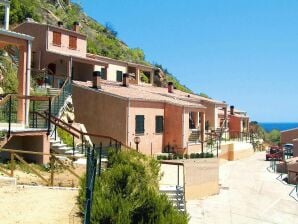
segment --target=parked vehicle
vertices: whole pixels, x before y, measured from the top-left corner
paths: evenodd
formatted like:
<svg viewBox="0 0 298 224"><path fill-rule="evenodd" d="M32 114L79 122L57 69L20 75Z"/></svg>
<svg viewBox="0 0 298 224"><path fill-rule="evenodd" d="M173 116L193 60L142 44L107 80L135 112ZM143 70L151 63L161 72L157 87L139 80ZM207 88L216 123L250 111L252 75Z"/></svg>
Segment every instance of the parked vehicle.
<svg viewBox="0 0 298 224"><path fill-rule="evenodd" d="M293 144L287 143L288 144L284 144L283 147L283 151L285 156L293 156L293 148L294 148Z"/></svg>
<svg viewBox="0 0 298 224"><path fill-rule="evenodd" d="M281 147L277 146L271 146L269 150L266 153L266 160L282 160L283 158L283 150L279 148Z"/></svg>

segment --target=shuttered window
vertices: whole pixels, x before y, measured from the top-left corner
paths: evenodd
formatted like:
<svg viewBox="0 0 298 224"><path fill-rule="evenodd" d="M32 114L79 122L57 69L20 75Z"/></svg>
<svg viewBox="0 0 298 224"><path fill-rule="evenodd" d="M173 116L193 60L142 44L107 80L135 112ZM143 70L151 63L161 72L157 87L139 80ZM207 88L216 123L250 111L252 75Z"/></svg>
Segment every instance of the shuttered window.
<svg viewBox="0 0 298 224"><path fill-rule="evenodd" d="M61 34L62 33L58 32L53 31L53 45L60 46L61 46Z"/></svg>
<svg viewBox="0 0 298 224"><path fill-rule="evenodd" d="M107 80L107 70L105 68L101 68L101 78L105 80Z"/></svg>
<svg viewBox="0 0 298 224"><path fill-rule="evenodd" d="M77 49L77 37L73 36L69 36L69 48L71 49L75 49L73 50Z"/></svg>
<svg viewBox="0 0 298 224"><path fill-rule="evenodd" d="M117 82L122 82L123 78L123 72L121 71L117 71L116 74L116 78Z"/></svg>
<svg viewBox="0 0 298 224"><path fill-rule="evenodd" d="M144 134L144 115L136 115L135 120L136 120L135 123L136 121L135 126L136 124L135 129L135 133L138 134Z"/></svg>
<svg viewBox="0 0 298 224"><path fill-rule="evenodd" d="M155 119L155 132L158 133L163 133L163 125L164 127L163 122L163 116L156 116Z"/></svg>

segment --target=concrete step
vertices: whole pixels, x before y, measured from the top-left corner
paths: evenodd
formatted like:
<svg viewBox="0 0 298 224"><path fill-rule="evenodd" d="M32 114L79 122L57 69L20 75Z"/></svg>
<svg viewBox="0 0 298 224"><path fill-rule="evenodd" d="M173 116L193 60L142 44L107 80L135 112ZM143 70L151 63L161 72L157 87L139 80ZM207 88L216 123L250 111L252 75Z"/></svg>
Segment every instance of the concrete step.
<svg viewBox="0 0 298 224"><path fill-rule="evenodd" d="M0 176L0 187L7 186L15 186L16 184L16 178L12 177L8 177ZM1 174L1 170L0 172Z"/></svg>

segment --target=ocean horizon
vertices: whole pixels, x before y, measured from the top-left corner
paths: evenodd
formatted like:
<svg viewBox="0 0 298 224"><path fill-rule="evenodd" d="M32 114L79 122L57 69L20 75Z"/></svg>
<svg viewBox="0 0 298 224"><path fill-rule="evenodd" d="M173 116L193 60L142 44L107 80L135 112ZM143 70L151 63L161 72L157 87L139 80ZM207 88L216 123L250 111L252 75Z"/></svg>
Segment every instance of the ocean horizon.
<svg viewBox="0 0 298 224"><path fill-rule="evenodd" d="M258 124L266 130L266 132L270 132L275 129L281 131L287 130L289 129L298 128L298 122L259 122Z"/></svg>

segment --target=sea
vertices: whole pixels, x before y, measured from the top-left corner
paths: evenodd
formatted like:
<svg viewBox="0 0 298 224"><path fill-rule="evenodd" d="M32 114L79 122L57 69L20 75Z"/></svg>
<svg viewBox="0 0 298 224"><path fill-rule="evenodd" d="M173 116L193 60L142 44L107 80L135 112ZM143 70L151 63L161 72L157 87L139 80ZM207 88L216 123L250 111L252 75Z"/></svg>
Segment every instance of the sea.
<svg viewBox="0 0 298 224"><path fill-rule="evenodd" d="M281 131L287 130L289 129L298 128L298 123L292 122L293 123L285 122L272 123L268 122L259 122L258 124L266 130L266 132L270 132L274 129Z"/></svg>

